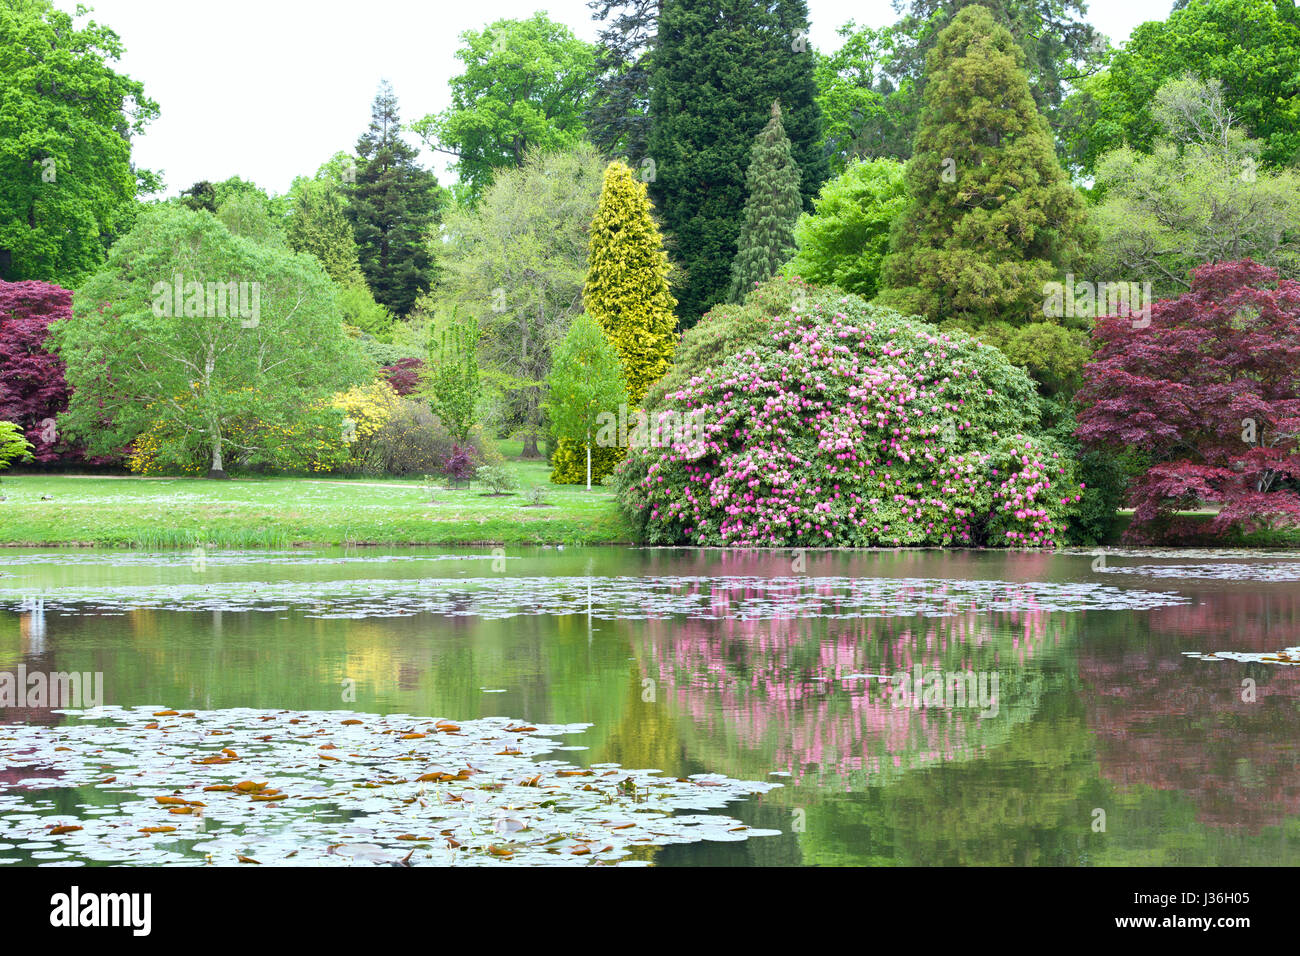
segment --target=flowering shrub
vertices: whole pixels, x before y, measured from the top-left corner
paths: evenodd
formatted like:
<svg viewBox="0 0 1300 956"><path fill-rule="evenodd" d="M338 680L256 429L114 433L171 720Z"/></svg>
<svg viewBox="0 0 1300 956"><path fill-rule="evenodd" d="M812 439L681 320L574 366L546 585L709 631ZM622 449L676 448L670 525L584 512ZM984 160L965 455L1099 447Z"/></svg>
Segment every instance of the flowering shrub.
<svg viewBox="0 0 1300 956"><path fill-rule="evenodd" d="M301 410L296 421L288 424L266 424L253 414L229 419L223 432L227 462L233 467L300 473L354 472L361 469L372 444L394 415L400 398L386 381L377 380L336 393L325 401ZM172 474L203 476L209 467L209 450L204 436L169 418L160 418L133 441L127 463L132 472L152 476ZM251 409L256 407L257 391L249 387L236 393L236 399L247 393ZM193 396L177 395L170 404L183 409Z"/></svg>
<svg viewBox="0 0 1300 956"><path fill-rule="evenodd" d="M1079 498L1069 462L1039 430L1037 397L1032 380L999 352L960 332L947 332L849 296L837 299L821 297L774 320L768 338L704 369L667 397L654 414L700 415L705 423L703 441L634 449L615 476L621 502L644 541L665 544L804 546L978 545L1042 547L1061 543L1067 520Z"/></svg>

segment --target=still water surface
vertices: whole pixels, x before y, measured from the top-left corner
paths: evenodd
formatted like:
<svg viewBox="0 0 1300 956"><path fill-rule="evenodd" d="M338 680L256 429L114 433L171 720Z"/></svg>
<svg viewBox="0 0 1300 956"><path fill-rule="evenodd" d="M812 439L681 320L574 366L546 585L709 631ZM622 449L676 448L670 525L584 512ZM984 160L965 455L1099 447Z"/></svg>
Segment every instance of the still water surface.
<svg viewBox="0 0 1300 956"><path fill-rule="evenodd" d="M1300 556L1293 552L1111 552L1101 563L1091 554L914 551L847 553L541 548L184 553L0 551L0 671L103 672L105 704L190 710L341 711L469 720L498 716L538 724L591 724L563 742L588 748L562 754L572 764L656 768L673 777L708 773L781 786L731 802L722 813L778 835L647 848L641 856L660 865L1209 865L1300 864L1300 668L1275 661L1203 660L1196 653L1241 652L1272 655L1300 644ZM18 782L40 774L29 768L0 768L0 790L66 822L96 801L86 788L27 789ZM900 700L894 677L961 674L996 700ZM45 727L54 735L74 718L47 708L0 708L0 723ZM0 856L21 865L43 859L11 844Z"/></svg>

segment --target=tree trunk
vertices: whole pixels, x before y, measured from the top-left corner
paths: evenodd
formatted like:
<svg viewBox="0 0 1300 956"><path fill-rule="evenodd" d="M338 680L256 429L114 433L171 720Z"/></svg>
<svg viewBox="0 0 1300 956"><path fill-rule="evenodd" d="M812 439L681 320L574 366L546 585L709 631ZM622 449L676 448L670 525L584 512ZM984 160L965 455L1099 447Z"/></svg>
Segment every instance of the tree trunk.
<svg viewBox="0 0 1300 956"><path fill-rule="evenodd" d="M206 476L211 479L226 479L228 476L224 469L224 464L222 450L222 439L219 432L214 440L212 448L212 459L211 468Z"/></svg>
<svg viewBox="0 0 1300 956"><path fill-rule="evenodd" d="M589 492L591 489L591 458L590 429L588 427L586 437L586 487Z"/></svg>
<svg viewBox="0 0 1300 956"><path fill-rule="evenodd" d="M536 459L542 457L538 446L538 436L536 432L530 432L525 434L521 458L528 459Z"/></svg>

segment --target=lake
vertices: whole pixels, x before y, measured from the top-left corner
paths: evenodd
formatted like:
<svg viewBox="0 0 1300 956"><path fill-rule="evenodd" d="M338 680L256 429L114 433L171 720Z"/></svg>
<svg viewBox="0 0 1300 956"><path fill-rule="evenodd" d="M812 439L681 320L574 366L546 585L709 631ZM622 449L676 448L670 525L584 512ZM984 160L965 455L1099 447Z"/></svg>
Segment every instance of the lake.
<svg viewBox="0 0 1300 956"><path fill-rule="evenodd" d="M0 550L0 673L102 675L95 709L82 715L22 688L0 708L0 864L231 863L241 854L267 862L414 863L620 862L663 865L1300 865L1300 667L1300 557L1294 552L1124 550L1042 553L976 551L750 552L670 549L488 548L165 553L14 549ZM244 778L266 785L261 803L229 786Z"/></svg>

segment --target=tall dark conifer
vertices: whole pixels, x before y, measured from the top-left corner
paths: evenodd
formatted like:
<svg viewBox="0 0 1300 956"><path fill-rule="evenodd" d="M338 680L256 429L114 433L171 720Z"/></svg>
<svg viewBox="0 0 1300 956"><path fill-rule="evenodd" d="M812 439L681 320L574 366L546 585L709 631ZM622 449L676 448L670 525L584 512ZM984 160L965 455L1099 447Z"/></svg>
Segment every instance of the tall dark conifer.
<svg viewBox="0 0 1300 956"><path fill-rule="evenodd" d="M372 106L372 118L367 131L359 138L356 150L359 160L347 210L358 246L361 269L376 300L401 317L410 310L418 296L433 284L435 264L428 248L427 235L438 220L446 195L433 174L416 163L418 152L403 140L396 96L387 82L383 82Z"/></svg>
<svg viewBox="0 0 1300 956"><path fill-rule="evenodd" d="M649 108L651 68L650 60L656 33L661 0L589 0L588 6L593 12L593 19L602 23L597 36L598 49L597 64L600 74L585 117L590 140L610 155L625 156L630 166L638 166L646 155L650 126Z"/></svg>
<svg viewBox="0 0 1300 956"><path fill-rule="evenodd" d="M807 36L808 22L806 0L778 0L758 6L749 0L663 0L653 60L651 91L651 129L648 156L654 162L655 176L651 189L686 279L677 293L681 323L688 325L727 296L746 196L745 173L753 140L767 122L773 100L781 103L792 152L801 173L801 194L806 208L829 173L827 160L821 149L821 117L815 101L814 58Z"/></svg>

